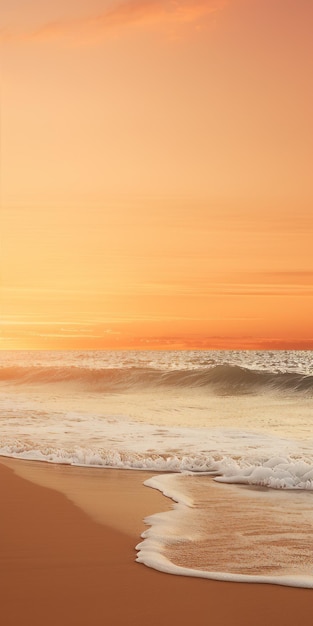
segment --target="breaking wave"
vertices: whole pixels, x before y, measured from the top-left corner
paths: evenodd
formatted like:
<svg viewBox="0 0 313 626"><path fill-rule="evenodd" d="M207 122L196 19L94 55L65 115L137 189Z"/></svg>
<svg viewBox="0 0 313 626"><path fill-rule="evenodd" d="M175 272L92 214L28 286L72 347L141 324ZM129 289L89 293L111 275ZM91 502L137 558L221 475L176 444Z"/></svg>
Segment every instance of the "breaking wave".
<svg viewBox="0 0 313 626"><path fill-rule="evenodd" d="M103 392L124 391L147 388L206 388L221 394L246 394L263 391L273 391L296 392L309 394L313 392L313 375L306 375L294 372L276 372L256 370L234 365L223 364L207 368L178 370L172 371L141 367L115 368L90 368L75 366L60 367L56 366L22 366L0 367L0 381L18 384L46 384L57 383L79 385L80 389Z"/></svg>
<svg viewBox="0 0 313 626"><path fill-rule="evenodd" d="M58 464L88 467L108 468L151 471L156 472L195 475L211 475L216 482L259 487L282 490L298 490L313 491L313 457L299 454L288 456L273 455L268 458L263 458L258 454L245 456L236 458L232 455L215 452L197 453L192 454L164 452L165 453L138 452L127 450L118 450L110 448L88 448L79 446L69 449L45 445L38 446L17 440L13 442L2 442L0 449L0 456Z"/></svg>

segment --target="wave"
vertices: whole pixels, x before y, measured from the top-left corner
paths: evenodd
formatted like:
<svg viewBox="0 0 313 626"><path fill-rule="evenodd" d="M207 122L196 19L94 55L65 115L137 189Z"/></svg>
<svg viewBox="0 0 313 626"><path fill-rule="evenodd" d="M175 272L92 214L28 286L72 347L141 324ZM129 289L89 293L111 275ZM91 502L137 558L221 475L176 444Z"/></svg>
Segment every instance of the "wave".
<svg viewBox="0 0 313 626"><path fill-rule="evenodd" d="M144 485L156 489L175 502L171 510L151 515L143 520L150 527L141 534L142 541L136 546L138 562L162 572L179 575L226 581L254 583L266 583L305 588L313 588L313 582L310 546L306 553L303 547L307 542L306 527L311 525L311 508L309 500L305 495L300 501L289 493L275 502L274 510L270 493L264 493L258 502L255 497L255 492L237 492L236 498L228 492L226 499L217 497L214 508L211 502L216 493L209 483L203 483L199 496L199 486L193 491L193 484L189 485L176 474L167 474L153 477L145 481ZM262 518L261 529L257 523ZM199 552L204 553L204 558L199 557ZM209 495L206 503L206 491ZM286 506L289 513L286 517Z"/></svg>
<svg viewBox="0 0 313 626"><path fill-rule="evenodd" d="M299 373L256 370L234 365L224 364L206 368L196 369L165 370L141 367L115 368L90 368L75 366L22 366L0 367L0 381L18 384L49 384L54 383L73 384L84 390L108 392L118 391L123 392L146 388L208 388L222 395L233 394L246 394L267 391L299 392L309 394L313 392L313 375L304 375Z"/></svg>
<svg viewBox="0 0 313 626"><path fill-rule="evenodd" d="M215 453L195 453L189 454L136 452L128 450L115 450L111 448L88 448L77 446L71 449L62 448L51 445L36 445L16 440L12 442L2 442L0 446L0 456L9 457L19 459L85 467L91 467L150 471L154 472L186 474L191 475L212 475L216 482L267 488L279 490L296 490L313 491L313 458L301 455L291 456L273 456L263 459L247 456L236 458L232 455L227 455Z"/></svg>

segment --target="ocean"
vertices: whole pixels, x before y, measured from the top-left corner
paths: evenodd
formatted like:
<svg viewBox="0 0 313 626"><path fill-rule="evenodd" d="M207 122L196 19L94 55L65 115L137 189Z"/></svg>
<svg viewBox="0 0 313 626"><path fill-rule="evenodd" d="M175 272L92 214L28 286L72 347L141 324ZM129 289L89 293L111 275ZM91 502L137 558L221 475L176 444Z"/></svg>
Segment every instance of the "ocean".
<svg viewBox="0 0 313 626"><path fill-rule="evenodd" d="M148 470L155 474L144 484L160 491L175 502L172 509L146 518L147 527L138 546L138 561L156 569L176 574L235 581L263 582L313 588L313 351L42 351L1 351L0 356L0 452L2 456L89 467Z"/></svg>

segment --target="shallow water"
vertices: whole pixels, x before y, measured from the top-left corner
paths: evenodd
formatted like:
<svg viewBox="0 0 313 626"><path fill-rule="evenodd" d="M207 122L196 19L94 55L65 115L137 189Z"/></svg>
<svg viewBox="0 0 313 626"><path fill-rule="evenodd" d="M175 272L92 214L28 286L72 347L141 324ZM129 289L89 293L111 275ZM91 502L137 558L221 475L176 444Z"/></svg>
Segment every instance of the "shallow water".
<svg viewBox="0 0 313 626"><path fill-rule="evenodd" d="M179 502L171 512L156 514L146 520L152 527L143 533L144 541L137 545L139 562L175 574L186 574L218 579L251 582L267 582L294 586L313 587L313 492L293 490L279 491L267 488L226 485L221 486L209 477L174 475L160 476L148 480L146 484L158 489Z"/></svg>
<svg viewBox="0 0 313 626"><path fill-rule="evenodd" d="M313 566L311 538L312 520L310 508L313 485L313 435L312 431L313 353L308 351L248 352L0 352L0 454L20 458L93 467L143 469L156 472L180 472L178 476L162 476L148 483L180 502L172 513L166 513L165 525L157 516L148 521L153 524L139 555L140 559L161 569L160 559L178 573L206 571L208 575L255 579L269 577L286 584L311 585ZM157 534L162 526L162 538ZM151 552L152 537L155 549Z"/></svg>

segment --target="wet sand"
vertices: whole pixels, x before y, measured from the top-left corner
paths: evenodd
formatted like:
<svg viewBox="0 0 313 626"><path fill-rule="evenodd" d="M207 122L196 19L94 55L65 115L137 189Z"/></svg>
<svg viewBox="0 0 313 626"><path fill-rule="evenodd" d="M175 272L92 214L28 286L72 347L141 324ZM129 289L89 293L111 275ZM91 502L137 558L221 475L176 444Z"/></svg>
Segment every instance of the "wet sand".
<svg viewBox="0 0 313 626"><path fill-rule="evenodd" d="M313 590L297 589L277 586L218 582L163 574L136 563L135 546L144 527L142 517L170 506L169 502L158 493L141 485L148 473L87 470L13 461L0 463L1 514L0 519L0 577L1 623L5 626L84 626L95 624L150 626L175 624L199 626L208 623L218 626L271 626L312 625L311 611Z"/></svg>

